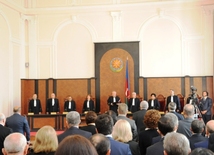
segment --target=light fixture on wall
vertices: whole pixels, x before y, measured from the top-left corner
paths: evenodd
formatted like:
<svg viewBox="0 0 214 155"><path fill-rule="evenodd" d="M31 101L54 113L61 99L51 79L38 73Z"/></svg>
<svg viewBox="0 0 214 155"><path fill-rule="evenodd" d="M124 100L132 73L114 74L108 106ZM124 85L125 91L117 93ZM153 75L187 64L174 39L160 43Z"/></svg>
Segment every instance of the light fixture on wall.
<svg viewBox="0 0 214 155"><path fill-rule="evenodd" d="M29 62L26 62L25 65L26 68L30 67L29 66Z"/></svg>

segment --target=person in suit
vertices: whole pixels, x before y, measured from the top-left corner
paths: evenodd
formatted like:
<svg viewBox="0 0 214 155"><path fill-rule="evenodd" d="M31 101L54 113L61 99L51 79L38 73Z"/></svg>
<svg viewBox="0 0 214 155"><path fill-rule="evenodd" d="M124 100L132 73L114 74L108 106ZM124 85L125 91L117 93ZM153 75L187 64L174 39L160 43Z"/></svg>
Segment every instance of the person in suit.
<svg viewBox="0 0 214 155"><path fill-rule="evenodd" d="M109 97L107 101L107 103L109 106L109 110L113 110L116 114L117 113L118 105L118 103L122 102L121 101L119 97L117 96L116 91L112 91L112 96Z"/></svg>
<svg viewBox="0 0 214 155"><path fill-rule="evenodd" d="M132 119L127 118L126 116L128 111L128 107L125 103L121 103L120 105L119 103L118 110L118 115L117 119L120 120L120 119L124 119L128 121L131 127L133 136L133 140L136 140L138 135L137 132L137 128L134 120Z"/></svg>
<svg viewBox="0 0 214 155"><path fill-rule="evenodd" d="M203 122L200 120L193 120L191 124L191 130L193 134L192 135L189 139L191 151L192 150L195 148L194 145L194 144L198 142L207 140L208 138L203 136L202 133L204 131L204 127L205 127Z"/></svg>
<svg viewBox="0 0 214 155"><path fill-rule="evenodd" d="M92 135L90 132L84 131L80 129L79 130L79 125L81 121L80 119L80 115L79 113L75 111L73 111L69 112L66 116L66 124L68 129L62 133L63 134L58 135L58 141L59 143L66 137L70 135L72 135L77 134L85 137L88 138Z"/></svg>
<svg viewBox="0 0 214 155"><path fill-rule="evenodd" d="M193 150L189 155L214 155L214 151L213 153L211 150L204 148L197 148Z"/></svg>
<svg viewBox="0 0 214 155"><path fill-rule="evenodd" d="M95 148L88 139L80 135L73 135L66 137L59 145L56 151L55 155L98 155L96 150Z"/></svg>
<svg viewBox="0 0 214 155"><path fill-rule="evenodd" d="M81 130L87 131L92 133L92 135L96 134L97 133L95 123L96 117L97 119L97 114L93 111L87 111L89 112L85 115L85 119L87 126L80 127Z"/></svg>
<svg viewBox="0 0 214 155"><path fill-rule="evenodd" d="M110 155L111 150L110 146L110 142L109 139L102 134L95 134L89 139L90 141L93 145L97 151L98 155Z"/></svg>
<svg viewBox="0 0 214 155"><path fill-rule="evenodd" d="M95 111L94 101L93 101L91 96L89 93L86 98L88 98L84 101L83 105L82 112L83 113L87 111Z"/></svg>
<svg viewBox="0 0 214 155"><path fill-rule="evenodd" d="M128 110L132 112L133 113L140 110L140 99L138 98L136 98L136 92L132 92L132 98L129 99L128 106Z"/></svg>
<svg viewBox="0 0 214 155"><path fill-rule="evenodd" d="M168 113L163 116L162 116L158 122L158 131L161 137L161 140L158 142L152 145L147 148L146 155L164 155L164 151L163 144L164 136L168 133L172 132L176 132L176 131L178 127L178 119L176 115L172 113Z"/></svg>
<svg viewBox="0 0 214 155"><path fill-rule="evenodd" d="M102 115L98 115L97 120L96 118L95 123L98 133L105 135L108 139L109 139L111 147L111 151L110 155L132 155L128 144L126 144L116 141L112 138L113 123L113 121L112 117L107 114L100 114Z"/></svg>
<svg viewBox="0 0 214 155"><path fill-rule="evenodd" d="M24 135L20 133L12 133L8 135L5 139L4 144L4 148L2 150L3 154L6 155L26 155L28 152L28 145L26 139Z"/></svg>
<svg viewBox="0 0 214 155"><path fill-rule="evenodd" d="M175 114L178 118L178 120L183 120L184 118L182 114L176 112L176 103L175 102L171 102L168 104L168 108L169 112Z"/></svg>
<svg viewBox="0 0 214 155"><path fill-rule="evenodd" d="M2 113L0 113L0 132L1 130L0 135L0 150L4 147L3 143L5 139L8 135L12 133L12 129L11 129L7 127L5 127L5 125L6 119L4 114ZM3 154L1 150L0 153L0 155L4 155Z"/></svg>
<svg viewBox="0 0 214 155"><path fill-rule="evenodd" d="M51 114L51 112L54 112L59 113L60 112L59 101L56 97L55 99L55 95L56 94L52 93L51 96L52 97L47 100L46 108L46 112L47 114Z"/></svg>
<svg viewBox="0 0 214 155"><path fill-rule="evenodd" d="M143 121L146 127L146 129L145 130L140 132L139 137L139 144L141 155L146 155L146 151L147 147L150 147L148 146L152 145L152 138L155 137L159 136L158 131L157 133L157 128L158 122L161 117L161 114L160 116L159 111L151 109L147 111L144 117L144 120Z"/></svg>
<svg viewBox="0 0 214 155"><path fill-rule="evenodd" d="M65 101L64 106L64 110L65 112L76 111L76 104L74 100L73 100L71 96L67 96L69 97L67 99L69 100Z"/></svg>
<svg viewBox="0 0 214 155"><path fill-rule="evenodd" d="M17 106L15 106L13 110L14 114L6 119L6 123L5 126L10 128L14 131L12 132L18 132L26 136L26 140L27 138L28 143L30 143L30 130L27 119L23 116L21 116L21 107Z"/></svg>
<svg viewBox="0 0 214 155"><path fill-rule="evenodd" d="M195 119L193 119L194 117L194 106L191 104L186 104L184 107L183 113L184 117L184 120L180 120L179 123L178 129L177 132L180 133L184 134L187 138L190 138L192 135L192 131L190 130L192 121Z"/></svg>
<svg viewBox="0 0 214 155"><path fill-rule="evenodd" d="M160 108L160 104L158 100L157 98L156 100L156 94L154 93L151 94L151 100L150 98L148 102L149 108L147 109L154 109L159 110Z"/></svg>
<svg viewBox="0 0 214 155"><path fill-rule="evenodd" d="M207 91L203 91L202 95L203 97L201 99L199 103L200 103L199 106L202 116L203 119L205 124L210 120L211 120L211 113L212 103L212 99L208 97L208 93Z"/></svg>
<svg viewBox="0 0 214 155"><path fill-rule="evenodd" d="M39 99L37 99L37 94L33 94L33 96L31 100L29 102L29 106L28 111L29 113L40 114L42 113L42 109L41 104Z"/></svg>
<svg viewBox="0 0 214 155"><path fill-rule="evenodd" d="M112 136L114 140L128 144L129 144L130 149L132 153L132 155L140 155L140 150L137 142L135 141L133 141L131 127L128 121L124 120L125 119L121 119L117 121L113 128Z"/></svg>
<svg viewBox="0 0 214 155"><path fill-rule="evenodd" d="M171 102L175 102L176 104L176 108L177 106L176 112L180 112L181 106L180 101L178 96L174 94L174 90L171 89L170 92L170 96L167 97L166 108L165 108L167 112L168 110L168 104Z"/></svg>
<svg viewBox="0 0 214 155"><path fill-rule="evenodd" d="M134 113L133 114L133 121L134 119L137 127L137 130L138 134L142 131L144 131L146 127L144 123L143 124L144 117L148 108L148 102L144 100L144 102L143 100L140 104L140 108L141 110Z"/></svg>
<svg viewBox="0 0 214 155"><path fill-rule="evenodd" d="M164 155L173 155L171 154L178 155L188 155L191 151L188 139L182 134L174 132L173 132L166 134L166 135L164 139L163 145L164 151Z"/></svg>

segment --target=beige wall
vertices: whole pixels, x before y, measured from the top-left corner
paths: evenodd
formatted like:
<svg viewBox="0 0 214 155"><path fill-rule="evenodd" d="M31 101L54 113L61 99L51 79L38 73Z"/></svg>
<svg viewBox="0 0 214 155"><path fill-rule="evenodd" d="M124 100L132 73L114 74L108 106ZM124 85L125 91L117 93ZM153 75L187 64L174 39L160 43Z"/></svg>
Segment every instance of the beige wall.
<svg viewBox="0 0 214 155"><path fill-rule="evenodd" d="M94 0L92 4L88 4L89 0L54 0L50 1L36 0L0 0L0 26L2 31L0 31L0 59L2 76L0 94L0 110L7 114L12 114L11 108L15 105L21 105L20 94L20 78L32 79L63 78L87 78L94 77L94 42L136 41L140 41L140 76L149 77L172 77L189 75L192 76L213 76L213 13L214 3L209 0L205 0L202 4L198 1L165 1L143 2L146 0ZM29 67L25 67L25 63L29 63Z"/></svg>

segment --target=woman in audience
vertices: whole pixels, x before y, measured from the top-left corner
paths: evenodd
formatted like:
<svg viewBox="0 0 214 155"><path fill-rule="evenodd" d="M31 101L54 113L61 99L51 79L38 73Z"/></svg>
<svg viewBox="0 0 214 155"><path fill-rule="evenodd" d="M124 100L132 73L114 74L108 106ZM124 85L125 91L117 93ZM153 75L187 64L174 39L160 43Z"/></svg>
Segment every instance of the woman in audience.
<svg viewBox="0 0 214 155"><path fill-rule="evenodd" d="M112 137L117 141L129 144L130 149L132 153L132 155L140 155L140 150L137 142L131 140L133 139L132 136L131 126L130 126L129 122L123 119L121 119L117 121L113 128Z"/></svg>
<svg viewBox="0 0 214 155"><path fill-rule="evenodd" d="M97 117L97 114L95 112L91 111L90 111L85 115L85 119L87 126L80 127L81 130L87 131L92 133L92 135L97 133L96 130L95 121Z"/></svg>
<svg viewBox="0 0 214 155"><path fill-rule="evenodd" d="M155 110L148 110L145 115L144 117L144 121L143 121L146 127L145 131L140 132L139 137L139 143L140 151L141 155L146 155L146 151L147 147L150 147L148 146L152 145L152 138L155 137L159 136L158 132L157 131L157 126L158 122L161 117L161 114L160 116L159 111Z"/></svg>
<svg viewBox="0 0 214 155"><path fill-rule="evenodd" d="M53 127L49 126L42 126L44 127L40 128L36 134L35 139L33 146L33 152L29 153L29 155L54 155L55 152L58 146L58 143L57 136L56 132Z"/></svg>
<svg viewBox="0 0 214 155"><path fill-rule="evenodd" d="M55 154L56 155L98 155L96 150L95 148L89 140L82 136L78 135L73 135L65 138L61 141L57 150Z"/></svg>
<svg viewBox="0 0 214 155"><path fill-rule="evenodd" d="M111 116L115 125L116 121L117 123L117 114L112 110L110 110L106 112L105 113Z"/></svg>

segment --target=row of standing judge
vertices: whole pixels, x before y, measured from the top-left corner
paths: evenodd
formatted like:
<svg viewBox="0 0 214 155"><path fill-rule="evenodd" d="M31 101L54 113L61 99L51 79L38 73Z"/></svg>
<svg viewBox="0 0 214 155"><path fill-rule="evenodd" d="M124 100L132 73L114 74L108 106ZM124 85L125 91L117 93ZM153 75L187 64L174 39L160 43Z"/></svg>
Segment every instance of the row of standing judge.
<svg viewBox="0 0 214 155"><path fill-rule="evenodd" d="M60 113L59 101L55 96L55 95L53 92L51 95L51 98L48 99L46 105L46 113L49 114L52 112ZM42 113L42 109L40 100L38 99L36 94L34 94L33 97L34 98L30 100L29 105L28 111L29 113L40 114ZM94 101L91 99L91 95L87 95L87 99L84 101L82 110L83 114L85 111L95 111ZM67 112L72 111L76 111L76 104L74 100L73 101L71 96L69 96L67 101L65 101L64 106L64 111Z"/></svg>

